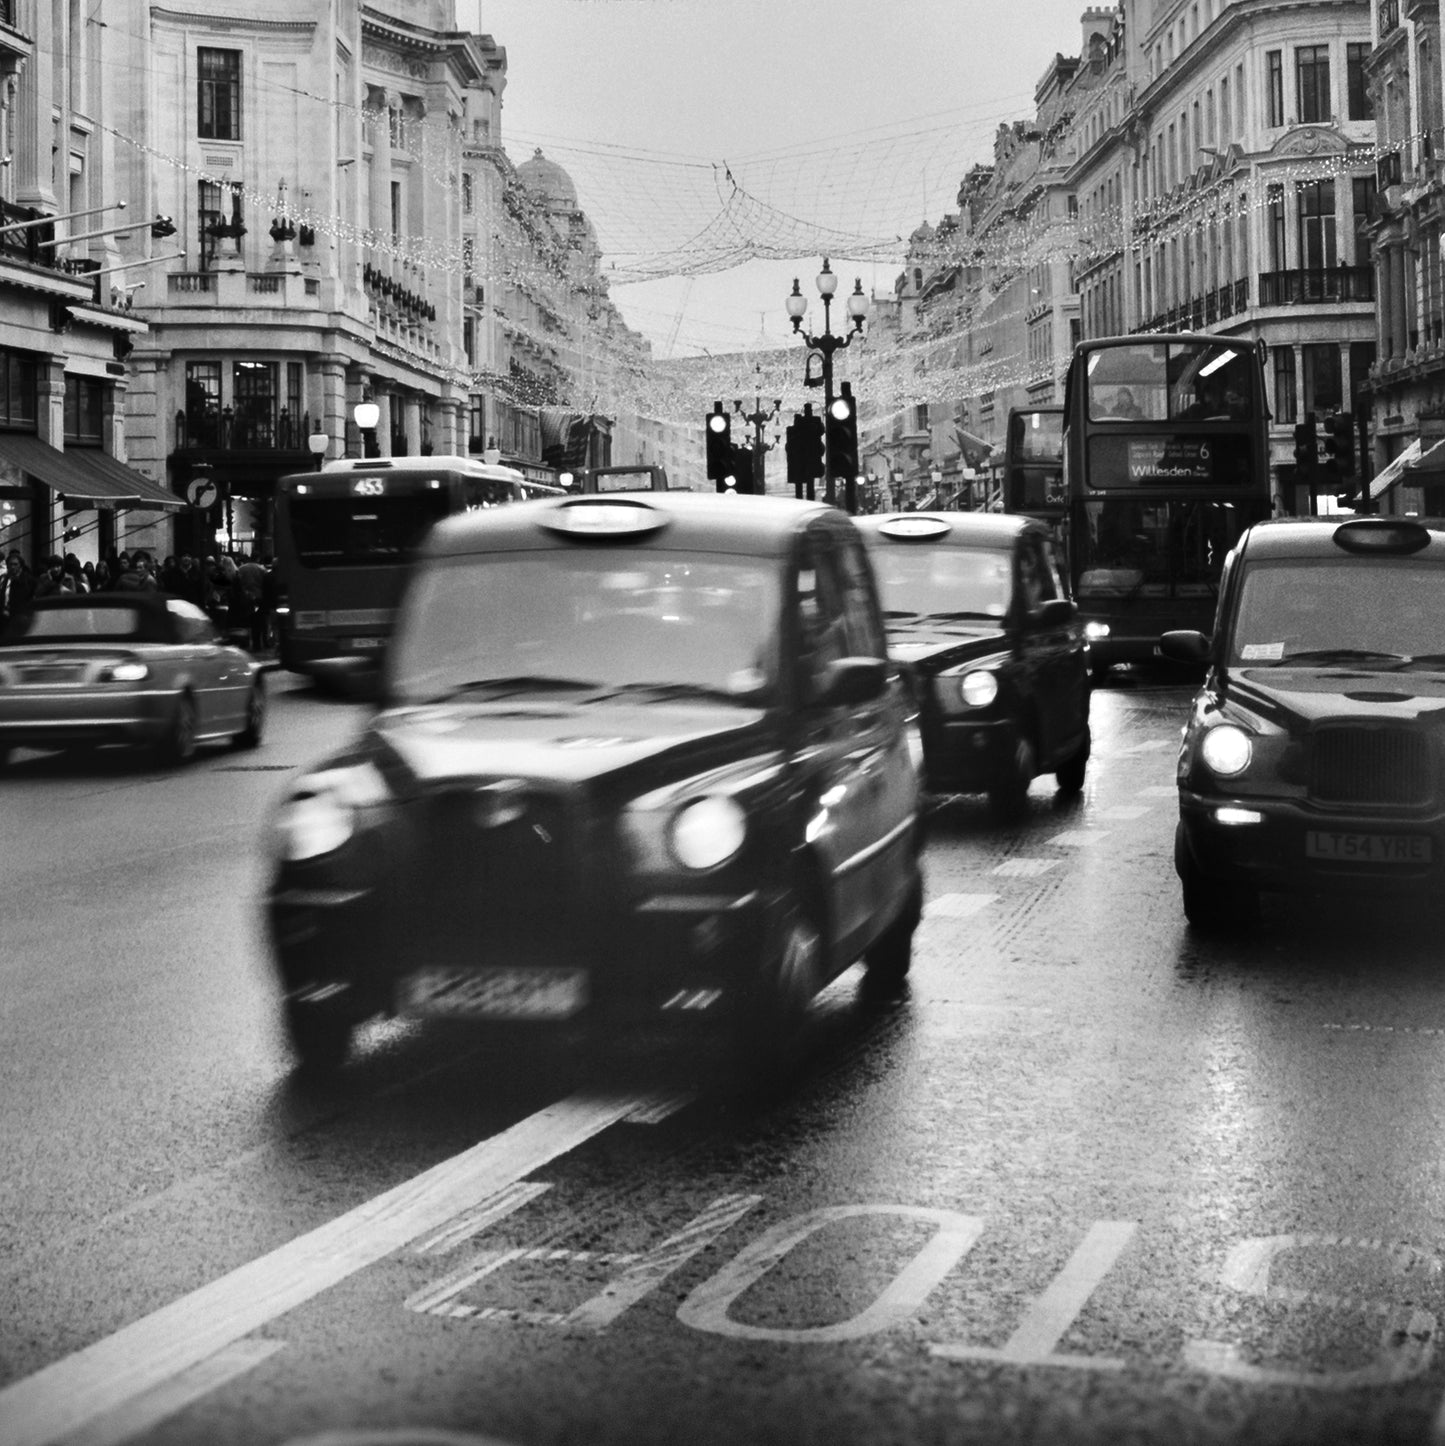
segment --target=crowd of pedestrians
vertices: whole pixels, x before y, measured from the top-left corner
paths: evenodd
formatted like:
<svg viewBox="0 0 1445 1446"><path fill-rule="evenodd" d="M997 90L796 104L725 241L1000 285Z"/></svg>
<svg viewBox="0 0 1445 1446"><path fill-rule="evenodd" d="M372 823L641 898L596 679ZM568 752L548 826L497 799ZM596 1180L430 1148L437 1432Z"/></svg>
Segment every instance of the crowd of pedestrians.
<svg viewBox="0 0 1445 1446"><path fill-rule="evenodd" d="M0 628L13 616L26 610L33 599L58 594L84 594L98 592L158 591L190 601L207 612L226 636L258 653L274 646L274 568L271 560L219 553L199 560L190 554L165 557L157 571L149 551L112 551L98 562L81 563L74 553L51 554L39 575L30 569L21 553L12 549L6 556L0 578Z"/></svg>

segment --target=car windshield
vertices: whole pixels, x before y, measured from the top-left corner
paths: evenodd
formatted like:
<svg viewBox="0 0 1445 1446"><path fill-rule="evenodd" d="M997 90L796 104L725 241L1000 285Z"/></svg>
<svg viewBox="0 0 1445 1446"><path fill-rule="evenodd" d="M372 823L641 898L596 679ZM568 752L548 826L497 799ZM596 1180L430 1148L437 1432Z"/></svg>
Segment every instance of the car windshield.
<svg viewBox="0 0 1445 1446"><path fill-rule="evenodd" d="M592 687L602 696L636 685L660 685L669 691L650 695L637 688L637 697L715 697L751 703L765 701L777 673L776 638L781 610L777 568L747 557L573 546L564 548L441 559L418 573L406 597L388 663L390 695L399 702L425 702L462 694L479 701L533 691L559 700Z"/></svg>
<svg viewBox="0 0 1445 1446"><path fill-rule="evenodd" d="M99 640L116 641L157 640L163 633L163 624L134 607L108 600L97 600L94 604L56 608L37 607L10 620L0 638L0 642L15 644L51 641Z"/></svg>
<svg viewBox="0 0 1445 1446"><path fill-rule="evenodd" d="M1441 668L1445 645L1445 566L1402 558L1355 557L1296 559L1257 563L1246 569L1229 646L1229 664L1255 666L1296 662L1302 666L1357 666L1399 668L1415 664Z"/></svg>
<svg viewBox="0 0 1445 1446"><path fill-rule="evenodd" d="M924 616L955 618L1003 619L1007 611L1011 593L1011 553L995 549L899 544L876 545L871 554L885 616L891 621Z"/></svg>

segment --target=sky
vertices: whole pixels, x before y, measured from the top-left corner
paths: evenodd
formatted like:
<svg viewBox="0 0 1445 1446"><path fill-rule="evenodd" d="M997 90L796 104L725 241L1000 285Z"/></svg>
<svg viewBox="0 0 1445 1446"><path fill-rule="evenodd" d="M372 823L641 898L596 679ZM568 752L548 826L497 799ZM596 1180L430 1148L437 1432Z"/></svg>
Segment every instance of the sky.
<svg viewBox="0 0 1445 1446"><path fill-rule="evenodd" d="M890 293L910 231L955 209L958 184L972 164L989 161L998 124L1033 115L1033 90L1055 55L1080 53L1082 0L455 0L459 26L490 35L508 52L501 141L515 164L540 149L566 169L598 234L611 296L628 323L653 343L655 357L727 353L788 345L792 335L783 303L795 274L810 300L825 245L848 291L859 277L866 292ZM822 314L815 306L806 323L819 332ZM734 263L757 248L767 257ZM835 305L832 329L844 329Z"/></svg>

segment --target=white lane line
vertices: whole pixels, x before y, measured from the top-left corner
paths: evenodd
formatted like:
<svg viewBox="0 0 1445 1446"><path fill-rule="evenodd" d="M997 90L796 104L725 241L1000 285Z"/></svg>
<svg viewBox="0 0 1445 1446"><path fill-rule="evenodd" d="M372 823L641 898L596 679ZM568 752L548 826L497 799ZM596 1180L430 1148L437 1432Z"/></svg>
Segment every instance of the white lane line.
<svg viewBox="0 0 1445 1446"><path fill-rule="evenodd" d="M365 1203L355 1209L67 1357L0 1390L0 1446L47 1446L171 1379L280 1316L439 1227L587 1141L638 1108L639 1097L581 1094L554 1104Z"/></svg>
<svg viewBox="0 0 1445 1446"><path fill-rule="evenodd" d="M1114 757L1130 756L1138 754L1156 751L1173 746L1172 740L1159 740L1149 740L1111 750Z"/></svg>
<svg viewBox="0 0 1445 1446"><path fill-rule="evenodd" d="M991 871L994 875L1016 877L1035 877L1057 867L1060 861L1055 859L1026 859L1007 860L994 867Z"/></svg>
<svg viewBox="0 0 1445 1446"><path fill-rule="evenodd" d="M119 1409L65 1437L64 1446L118 1446L149 1431L210 1393L249 1371L283 1348L285 1342L270 1340L238 1341L158 1386L127 1402Z"/></svg>
<svg viewBox="0 0 1445 1446"><path fill-rule="evenodd" d="M996 894L972 894L954 893L940 896L927 902L924 909L925 918L942 918L959 919L971 917L998 899Z"/></svg>
<svg viewBox="0 0 1445 1446"><path fill-rule="evenodd" d="M1071 847L1087 847L1108 836L1108 830L1083 829L1066 831L1050 838L1047 842L1055 845Z"/></svg>
<svg viewBox="0 0 1445 1446"><path fill-rule="evenodd" d="M465 1211L413 1242L412 1251L418 1255L441 1254L449 1252L514 1212L551 1188L548 1183L518 1182L503 1188L474 1209Z"/></svg>

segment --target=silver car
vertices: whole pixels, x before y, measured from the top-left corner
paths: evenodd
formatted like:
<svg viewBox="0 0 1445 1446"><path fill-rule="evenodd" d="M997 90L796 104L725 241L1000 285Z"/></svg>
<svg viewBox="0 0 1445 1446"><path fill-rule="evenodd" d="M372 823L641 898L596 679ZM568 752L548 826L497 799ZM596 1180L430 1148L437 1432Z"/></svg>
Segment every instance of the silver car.
<svg viewBox="0 0 1445 1446"><path fill-rule="evenodd" d="M55 596L35 601L28 611L11 619L0 636L0 764L6 763L16 746L53 749L114 743L150 746L166 762L179 766L190 760L201 742L228 739L238 747L253 748L261 743L267 709L262 666L243 650L225 643L207 613L188 601L157 593L99 593Z"/></svg>

